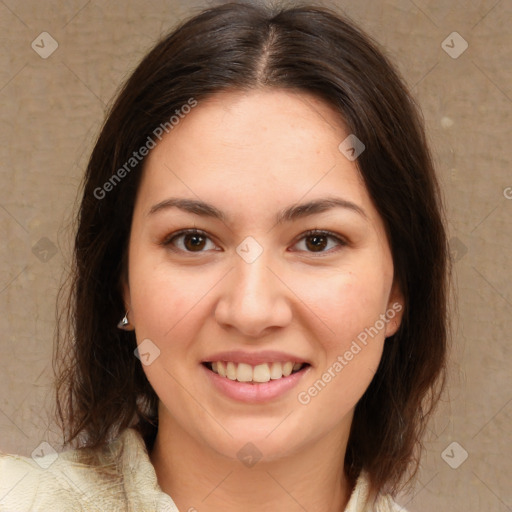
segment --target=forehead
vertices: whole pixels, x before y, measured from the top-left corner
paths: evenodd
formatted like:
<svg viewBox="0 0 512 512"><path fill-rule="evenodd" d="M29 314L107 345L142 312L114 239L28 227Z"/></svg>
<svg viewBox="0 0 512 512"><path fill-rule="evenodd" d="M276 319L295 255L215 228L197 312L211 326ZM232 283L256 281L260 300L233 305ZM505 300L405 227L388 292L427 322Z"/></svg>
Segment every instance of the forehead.
<svg viewBox="0 0 512 512"><path fill-rule="evenodd" d="M203 101L175 127L172 133L179 134L184 138L188 136L197 137L200 130L215 145L241 153L246 149L248 154L255 149L264 147L266 151L259 155L263 159L267 154L287 156L291 159L294 155L318 153L324 151L336 152L340 139L347 131L341 116L330 106L313 95L298 91L277 89L256 89L258 90L222 92L214 95ZM203 140L202 144L206 145L209 140Z"/></svg>
<svg viewBox="0 0 512 512"><path fill-rule="evenodd" d="M201 102L180 120L147 157L140 193L143 197L151 196L151 201L164 200L166 195L200 198L224 206L259 209L260 213L272 206L278 207L297 201L337 192L353 202L368 206L369 200L356 163L349 160L340 152L339 145L349 134L340 115L332 107L312 95L296 91L263 89L244 92L239 91L219 93Z"/></svg>

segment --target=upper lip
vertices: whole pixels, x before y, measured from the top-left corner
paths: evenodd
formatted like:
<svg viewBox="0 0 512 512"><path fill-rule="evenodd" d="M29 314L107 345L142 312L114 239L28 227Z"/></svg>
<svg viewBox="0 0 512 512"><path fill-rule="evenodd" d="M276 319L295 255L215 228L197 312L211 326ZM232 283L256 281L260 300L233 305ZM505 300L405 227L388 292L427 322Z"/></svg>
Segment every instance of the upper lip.
<svg viewBox="0 0 512 512"><path fill-rule="evenodd" d="M309 363L303 358L299 356L283 352L275 351L269 351L250 352L235 350L229 351L219 352L206 357L203 362L219 362L217 361L240 363L245 363L253 366L265 363L278 362L284 363L289 361L297 363Z"/></svg>

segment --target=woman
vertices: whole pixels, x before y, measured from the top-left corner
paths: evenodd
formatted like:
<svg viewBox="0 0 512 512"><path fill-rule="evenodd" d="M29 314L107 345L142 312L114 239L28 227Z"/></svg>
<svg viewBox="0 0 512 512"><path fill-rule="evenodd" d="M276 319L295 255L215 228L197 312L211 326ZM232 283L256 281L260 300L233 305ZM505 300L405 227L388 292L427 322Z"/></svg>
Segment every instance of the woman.
<svg viewBox="0 0 512 512"><path fill-rule="evenodd" d="M418 111L392 66L366 35L333 12L312 6L271 11L261 7L227 4L206 11L179 26L146 56L122 89L102 129L87 168L75 242L75 270L68 312L69 335L59 334L58 406L66 442L77 448L60 454L40 452L32 459L5 455L0 458L0 510L219 510L402 511L392 498L404 480L416 471L422 432L442 386L446 352L447 247L439 191Z"/></svg>

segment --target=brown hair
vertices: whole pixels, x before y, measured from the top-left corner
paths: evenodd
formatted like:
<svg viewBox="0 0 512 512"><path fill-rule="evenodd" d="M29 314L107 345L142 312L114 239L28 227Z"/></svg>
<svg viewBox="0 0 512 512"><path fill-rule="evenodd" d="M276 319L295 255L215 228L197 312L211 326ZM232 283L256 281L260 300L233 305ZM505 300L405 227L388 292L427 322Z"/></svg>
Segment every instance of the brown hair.
<svg viewBox="0 0 512 512"><path fill-rule="evenodd" d="M134 202L144 159L105 194L97 193L152 135L152 133L192 98L198 102L219 91L276 88L312 93L336 110L346 125L367 147L356 161L367 188L385 224L392 253L396 277L406 300L400 330L385 343L384 353L374 379L356 407L344 463L347 476L354 482L362 469L369 473L372 495L384 490L394 493L404 476L417 470L421 438L429 416L443 386L447 339L447 305L448 255L440 195L419 112L396 71L374 41L337 13L325 8L308 6L274 9L231 3L208 9L180 25L151 50L124 85L110 111L95 146L86 171L76 233L71 291L64 317L67 328L58 330L57 345L60 368L57 390L58 411L66 442L81 440L83 445L99 448L129 425L139 428L149 448L157 432L157 398L133 352L136 346L135 333L120 331L115 325L125 313L120 285L125 265ZM62 346L65 339L73 339L72 347Z"/></svg>

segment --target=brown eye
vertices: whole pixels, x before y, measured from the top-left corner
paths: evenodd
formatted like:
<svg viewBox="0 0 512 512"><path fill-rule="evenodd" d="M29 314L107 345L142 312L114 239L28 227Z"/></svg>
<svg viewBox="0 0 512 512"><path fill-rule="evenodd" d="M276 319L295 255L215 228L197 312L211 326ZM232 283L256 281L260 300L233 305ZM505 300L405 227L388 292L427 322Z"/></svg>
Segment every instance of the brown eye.
<svg viewBox="0 0 512 512"><path fill-rule="evenodd" d="M323 251L327 245L328 241L328 237L321 235L311 235L306 238L306 245L310 250L314 252Z"/></svg>
<svg viewBox="0 0 512 512"><path fill-rule="evenodd" d="M194 234L188 234L184 236L184 245L187 249L191 251L200 250L204 247L205 243L205 239L202 235Z"/></svg>
<svg viewBox="0 0 512 512"><path fill-rule="evenodd" d="M328 231L315 230L306 232L296 245L300 247L301 243L303 247L298 249L300 250L312 253L329 253L334 251L341 246L346 246L347 242L335 234Z"/></svg>
<svg viewBox="0 0 512 512"><path fill-rule="evenodd" d="M199 253L211 249L216 249L216 246L206 234L197 230L185 230L178 233L170 235L164 242L163 245L169 247L173 250L190 253L194 252Z"/></svg>

